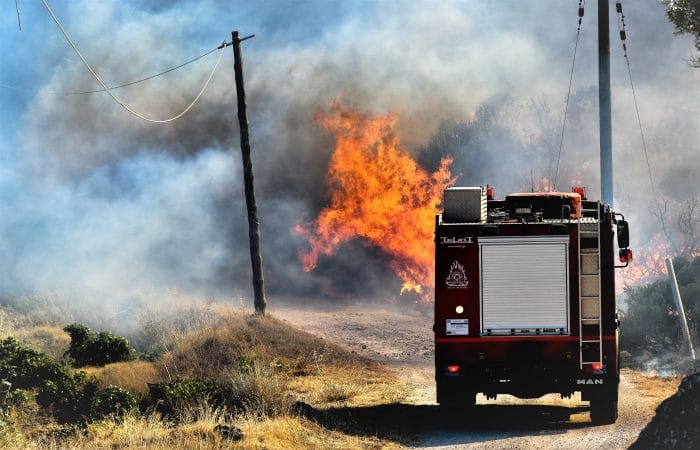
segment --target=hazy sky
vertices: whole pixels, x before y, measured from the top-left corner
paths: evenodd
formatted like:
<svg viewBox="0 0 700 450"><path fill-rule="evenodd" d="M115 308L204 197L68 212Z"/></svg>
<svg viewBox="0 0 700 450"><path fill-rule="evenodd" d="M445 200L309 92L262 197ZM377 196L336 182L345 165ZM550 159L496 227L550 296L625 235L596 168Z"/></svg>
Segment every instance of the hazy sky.
<svg viewBox="0 0 700 450"><path fill-rule="evenodd" d="M377 250L356 241L348 245L310 274L303 272L297 258L304 239L291 231L295 224L315 218L325 201L324 173L333 147L333 137L313 122L313 114L336 98L346 105L371 114L397 113L403 147L413 153L426 144L444 120L470 121L484 104L495 104L514 140L530 146L544 145L560 127L576 31L578 2L571 0L491 1L116 1L52 1L57 16L90 63L109 85L127 82L172 67L230 40L232 29L257 37L244 43L245 67L267 285L272 295L359 298L392 296L400 285ZM250 297L251 289L230 47L224 50L222 62L202 100L182 119L167 125L149 124L126 113L105 94L56 95L98 88L51 20L39 0L19 0L21 32L13 2L3 2L0 24L0 295L55 293L98 302L132 302L177 292L200 297ZM653 0L625 1L628 45L641 113L659 193L674 200L697 192L700 161L700 72L684 62L694 54L691 38L674 36L661 4ZM648 210L653 203L613 7L611 14L615 202L632 220L633 237L642 242L658 229ZM597 196L597 79L596 2L587 2L573 85L575 105L562 156L564 180L582 178ZM217 52L176 72L114 92L137 110L155 118L165 118L180 112L195 96L216 61ZM462 185L493 184L501 195L528 182L531 170L542 177L547 167L522 167L521 156L493 141L482 149L492 160L482 172L491 179L459 179ZM454 169L459 170L479 162L456 161Z"/></svg>

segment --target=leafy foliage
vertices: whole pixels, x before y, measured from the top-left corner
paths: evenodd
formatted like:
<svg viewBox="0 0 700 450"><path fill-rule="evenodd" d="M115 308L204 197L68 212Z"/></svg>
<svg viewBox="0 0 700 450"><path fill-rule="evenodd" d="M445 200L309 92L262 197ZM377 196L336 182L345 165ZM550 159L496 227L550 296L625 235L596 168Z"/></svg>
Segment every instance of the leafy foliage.
<svg viewBox="0 0 700 450"><path fill-rule="evenodd" d="M143 410L152 409L164 416L174 419L204 403L212 407L232 412L253 411L263 411L273 416L280 409L284 400L280 398L281 392L270 388L270 379L262 380L263 375L259 373L235 373L232 378L219 381L208 379L182 379L168 382L149 384L149 392L140 405Z"/></svg>
<svg viewBox="0 0 700 450"><path fill-rule="evenodd" d="M626 289L628 308L621 325L621 349L633 353L648 352L653 356L662 356L667 353L681 351L684 344L672 292L668 280L664 278L644 286ZM700 324L700 257L696 257L691 261L680 258L673 260L688 323L695 347L698 347L698 328Z"/></svg>
<svg viewBox="0 0 700 450"><path fill-rule="evenodd" d="M103 366L110 363L125 361L134 359L134 351L129 345L128 341L125 339L107 332L94 333L87 327L80 324L71 324L63 329L71 336L71 344L66 354L72 361L74 367L95 366Z"/></svg>
<svg viewBox="0 0 700 450"><path fill-rule="evenodd" d="M74 372L43 354L24 346L12 337L0 341L0 379L10 382L12 389L5 398L4 404L9 406L27 398L29 389L36 391L35 400L38 405L51 411L59 423L73 423L113 416L120 416L136 408L136 401L127 390L111 386L99 392L97 380L88 376L83 372Z"/></svg>
<svg viewBox="0 0 700 450"><path fill-rule="evenodd" d="M58 421L63 423L83 421L91 410L92 399L97 391L97 382L82 372L74 372L43 354L24 346L11 337L0 341L0 379L10 382L13 389L37 390L36 401L38 405L51 410Z"/></svg>
<svg viewBox="0 0 700 450"><path fill-rule="evenodd" d="M696 49L700 51L700 0L663 0L667 8L667 15L670 21L675 25L677 34L690 34L694 35ZM700 67L700 56L692 61L693 67Z"/></svg>
<svg viewBox="0 0 700 450"><path fill-rule="evenodd" d="M223 399L221 391L214 381L208 380L186 379L168 382L149 384L149 393L142 403L144 409L151 407L157 412L167 417L176 417L187 409L192 407L205 400L211 403L221 403Z"/></svg>
<svg viewBox="0 0 700 450"><path fill-rule="evenodd" d="M130 392L122 388L115 386L109 386L100 392L93 398L91 408L91 414L93 418L123 417L124 415L133 411L137 408L137 401Z"/></svg>
<svg viewBox="0 0 700 450"><path fill-rule="evenodd" d="M55 379L43 380L36 396L37 404L52 411L57 421L61 423L70 423L83 422L92 418L90 413L93 399L98 390L98 382L93 378L89 377L83 372L72 373L67 369L62 367L64 375Z"/></svg>

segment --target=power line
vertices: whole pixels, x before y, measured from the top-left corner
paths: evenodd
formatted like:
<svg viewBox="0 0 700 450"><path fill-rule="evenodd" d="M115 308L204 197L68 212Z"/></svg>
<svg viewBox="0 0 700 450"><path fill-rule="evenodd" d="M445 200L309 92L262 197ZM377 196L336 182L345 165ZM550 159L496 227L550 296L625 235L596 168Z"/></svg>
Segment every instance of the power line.
<svg viewBox="0 0 700 450"><path fill-rule="evenodd" d="M108 90L114 90L125 87L134 85L166 74L181 68L207 56L217 50L230 45L230 43L224 43L219 46L206 52L177 66L165 70L156 74L145 77L140 79L109 87ZM105 92L105 89L96 89L94 90L71 92L50 92L48 93L59 95L79 95L97 93Z"/></svg>
<svg viewBox="0 0 700 450"><path fill-rule="evenodd" d="M661 218L662 212L657 194L651 165L649 159L644 131L643 128L637 100L636 90L633 81L629 56L628 55L626 43L625 17L622 10L622 4L620 0L616 4L616 9L618 16L618 26L625 60L634 103L637 120L642 142L642 146L645 160L648 170L648 175L653 195Z"/></svg>
<svg viewBox="0 0 700 450"><path fill-rule="evenodd" d="M555 190L557 181L561 154L563 146L564 134L566 123L570 98L575 65L578 44L580 35L582 20L584 14L585 0L579 0L578 17L578 23L576 39L571 66L570 77L565 105L565 109L560 138L555 174L553 178L552 190Z"/></svg>
<svg viewBox="0 0 700 450"><path fill-rule="evenodd" d="M109 87L109 90L114 90L130 86L153 79L179 69L197 61L207 56L217 50L232 45L225 42L220 45L206 52L183 63L160 72L156 74L152 75L136 80ZM96 90L78 91L42 91L43 94L56 95L80 95L98 93L102 93L106 91L105 89L94 89ZM34 90L21 88L0 83L0 87L23 92L34 92Z"/></svg>
<svg viewBox="0 0 700 450"><path fill-rule="evenodd" d="M18 0L15 0L15 3L17 16L19 31L22 31L21 24L21 20L20 13L19 9Z"/></svg>
<svg viewBox="0 0 700 450"><path fill-rule="evenodd" d="M114 101L131 114L143 120L153 123L165 123L173 121L181 117L189 111L200 98L208 86L221 60L224 51L220 52L219 57L210 74L200 91L191 103L180 113L168 119L152 119L131 109L123 102L117 98L85 59L60 22L46 0L42 0L43 5L61 32L68 43L94 78L95 78L105 91ZM227 45L223 44L218 49L222 49Z"/></svg>

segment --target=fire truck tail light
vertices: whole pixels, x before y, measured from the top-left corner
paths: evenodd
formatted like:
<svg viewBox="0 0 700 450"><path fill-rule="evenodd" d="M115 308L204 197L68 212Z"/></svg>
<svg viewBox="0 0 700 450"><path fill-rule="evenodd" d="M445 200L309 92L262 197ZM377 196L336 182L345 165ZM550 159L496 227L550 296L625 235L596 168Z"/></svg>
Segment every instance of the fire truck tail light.
<svg viewBox="0 0 700 450"><path fill-rule="evenodd" d="M620 262L624 262L623 263L632 261L633 259L633 255L632 250L628 249L620 249L619 252L619 256Z"/></svg>
<svg viewBox="0 0 700 450"><path fill-rule="evenodd" d="M489 200L493 200L494 198L494 189L492 186L488 186L487 184L487 190L486 188L487 194L487 199Z"/></svg>
<svg viewBox="0 0 700 450"><path fill-rule="evenodd" d="M601 370L603 366L602 363L593 363L591 367L592 367L593 371L596 372Z"/></svg>
<svg viewBox="0 0 700 450"><path fill-rule="evenodd" d="M460 366L458 365L450 365L446 367L449 373L455 374L460 371Z"/></svg>

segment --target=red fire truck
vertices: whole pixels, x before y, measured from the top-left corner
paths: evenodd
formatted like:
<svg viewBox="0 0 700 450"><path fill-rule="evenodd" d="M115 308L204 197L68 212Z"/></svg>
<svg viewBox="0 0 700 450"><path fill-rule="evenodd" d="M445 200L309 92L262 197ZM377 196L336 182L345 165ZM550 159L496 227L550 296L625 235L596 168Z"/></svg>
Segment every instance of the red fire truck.
<svg viewBox="0 0 700 450"><path fill-rule="evenodd" d="M509 394L522 398L537 398L549 392L568 397L578 390L590 404L593 423L612 423L616 420L619 377L618 319L615 300L614 270L631 260L628 225L622 216L600 202L587 200L583 188L574 188L573 192L521 193L508 195L502 200L495 200L489 187L456 187L444 192L444 213L436 217L435 342L435 372L438 404L451 408L465 408L474 405L477 392L494 399L499 394ZM613 236L616 230L621 265L615 265Z"/></svg>

